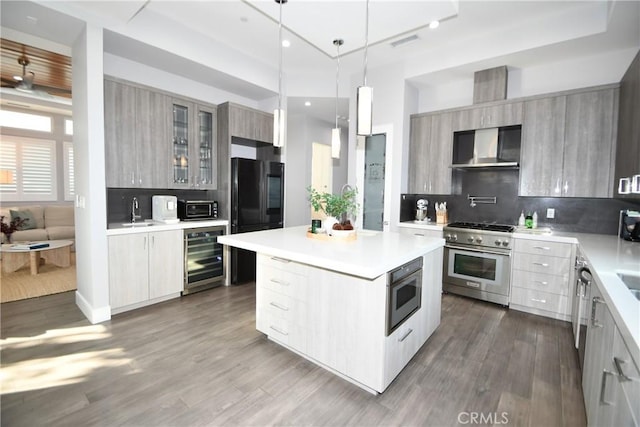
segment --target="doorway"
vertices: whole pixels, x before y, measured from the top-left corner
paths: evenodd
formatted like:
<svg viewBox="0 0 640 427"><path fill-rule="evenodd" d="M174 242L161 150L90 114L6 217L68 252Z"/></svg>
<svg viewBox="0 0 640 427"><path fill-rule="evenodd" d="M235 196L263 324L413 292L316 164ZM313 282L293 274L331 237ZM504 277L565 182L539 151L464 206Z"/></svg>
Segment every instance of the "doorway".
<svg viewBox="0 0 640 427"><path fill-rule="evenodd" d="M312 145L312 157L311 180L311 187L320 192L332 192L333 181L332 170L331 146L325 144L313 142ZM320 212L315 212L311 206L311 219L324 219L324 215Z"/></svg>

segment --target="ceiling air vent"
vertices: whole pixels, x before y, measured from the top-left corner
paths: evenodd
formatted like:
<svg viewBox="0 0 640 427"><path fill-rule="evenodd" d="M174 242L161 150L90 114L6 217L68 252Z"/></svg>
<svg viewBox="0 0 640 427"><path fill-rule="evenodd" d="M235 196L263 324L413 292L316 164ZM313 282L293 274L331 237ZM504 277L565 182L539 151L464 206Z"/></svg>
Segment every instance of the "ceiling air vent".
<svg viewBox="0 0 640 427"><path fill-rule="evenodd" d="M414 34L413 35L391 42L390 45L394 48L404 44L412 42L418 39L418 35Z"/></svg>

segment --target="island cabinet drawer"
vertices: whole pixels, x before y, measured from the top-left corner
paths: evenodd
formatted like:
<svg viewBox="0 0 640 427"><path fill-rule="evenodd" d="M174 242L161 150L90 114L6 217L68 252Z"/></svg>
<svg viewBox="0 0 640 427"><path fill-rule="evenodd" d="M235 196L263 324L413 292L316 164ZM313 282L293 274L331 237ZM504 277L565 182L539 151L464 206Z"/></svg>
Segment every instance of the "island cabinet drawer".
<svg viewBox="0 0 640 427"><path fill-rule="evenodd" d="M419 228L415 228L399 227L399 233L406 235L414 235L420 237L425 237L442 238L443 234L442 230L434 230Z"/></svg>
<svg viewBox="0 0 640 427"><path fill-rule="evenodd" d="M306 318L308 310L305 303L296 300L288 296L270 290L260 286L257 293L256 309L256 323L257 329L271 337L300 351L306 350Z"/></svg>
<svg viewBox="0 0 640 427"><path fill-rule="evenodd" d="M515 244L514 248L516 252L531 254L550 256L554 257L569 258L571 257L572 249L572 244L568 243L552 242L521 239L515 239Z"/></svg>
<svg viewBox="0 0 640 427"><path fill-rule="evenodd" d="M418 310L390 335L386 338L385 345L384 373L383 378L385 388L388 386L415 354L422 344L420 337L420 326L421 312Z"/></svg>
<svg viewBox="0 0 640 427"><path fill-rule="evenodd" d="M514 270L513 273L512 280L513 286L528 289L547 292L560 295L569 296L569 276L559 276L542 273L534 273L522 270Z"/></svg>
<svg viewBox="0 0 640 427"><path fill-rule="evenodd" d="M626 398L627 403L630 407L630 412L637 423L640 423L640 371L634 362L633 358L620 333L616 326L614 333L613 348L613 356L609 362L610 370L617 373L617 380L620 385L623 396L618 399L622 403L622 398Z"/></svg>
<svg viewBox="0 0 640 427"><path fill-rule="evenodd" d="M567 296L553 293L513 286L511 291L511 295L510 299L511 303L526 307L542 310L563 315L570 315L571 311L570 303L571 299Z"/></svg>
<svg viewBox="0 0 640 427"><path fill-rule="evenodd" d="M514 255L513 265L513 269L517 270L521 270L533 273L538 273L549 274L569 278L571 271L571 263L569 258L561 258L549 256L528 254L516 252Z"/></svg>

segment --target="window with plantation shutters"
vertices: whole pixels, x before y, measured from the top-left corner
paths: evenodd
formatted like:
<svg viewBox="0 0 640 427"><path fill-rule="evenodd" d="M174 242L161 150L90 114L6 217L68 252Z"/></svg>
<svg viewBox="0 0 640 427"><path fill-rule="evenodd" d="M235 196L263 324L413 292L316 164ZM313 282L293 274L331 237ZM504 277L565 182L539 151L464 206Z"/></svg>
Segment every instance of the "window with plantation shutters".
<svg viewBox="0 0 640 427"><path fill-rule="evenodd" d="M0 141L0 169L11 171L9 182L0 184L0 198L4 201L57 201L56 164L56 146L55 141L49 140L24 138L4 135Z"/></svg>
<svg viewBox="0 0 640 427"><path fill-rule="evenodd" d="M64 145L64 173L65 177L64 190L64 197L66 201L73 201L75 196L74 173L74 156L73 145L71 142L65 141L63 147Z"/></svg>

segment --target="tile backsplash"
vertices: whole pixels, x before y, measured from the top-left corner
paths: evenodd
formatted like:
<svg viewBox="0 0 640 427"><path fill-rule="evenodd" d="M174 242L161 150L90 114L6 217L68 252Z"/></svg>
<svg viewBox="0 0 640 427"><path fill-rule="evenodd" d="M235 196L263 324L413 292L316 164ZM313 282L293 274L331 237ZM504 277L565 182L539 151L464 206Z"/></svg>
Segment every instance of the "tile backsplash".
<svg viewBox="0 0 640 427"><path fill-rule="evenodd" d="M456 178L460 189L460 195L401 194L400 222L414 220L415 215L416 201L421 198L428 200L428 217L435 222L435 203L447 202L449 221L491 222L516 225L521 212L538 212L538 227L549 227L558 231L610 234L617 235L620 210L627 209L640 210L640 201L634 202L616 199L594 198L572 198L518 197L518 170L487 170L459 172ZM481 196L496 197L496 204L478 204L473 208L467 196ZM546 212L549 207L555 209L555 219L546 219Z"/></svg>

